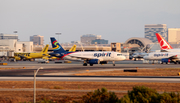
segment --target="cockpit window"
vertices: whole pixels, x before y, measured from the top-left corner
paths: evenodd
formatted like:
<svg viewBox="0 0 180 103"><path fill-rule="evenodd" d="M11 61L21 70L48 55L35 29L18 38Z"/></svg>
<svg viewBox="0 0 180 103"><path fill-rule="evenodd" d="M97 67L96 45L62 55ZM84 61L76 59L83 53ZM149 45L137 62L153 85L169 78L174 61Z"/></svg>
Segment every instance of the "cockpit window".
<svg viewBox="0 0 180 103"><path fill-rule="evenodd" d="M122 54L117 54L117 56L122 56Z"/></svg>

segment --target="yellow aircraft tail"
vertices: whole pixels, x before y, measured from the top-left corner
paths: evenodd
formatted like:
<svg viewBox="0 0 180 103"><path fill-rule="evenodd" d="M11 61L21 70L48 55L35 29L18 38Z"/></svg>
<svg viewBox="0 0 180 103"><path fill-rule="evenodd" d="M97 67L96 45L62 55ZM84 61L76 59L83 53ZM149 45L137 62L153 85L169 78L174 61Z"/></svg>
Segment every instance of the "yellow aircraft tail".
<svg viewBox="0 0 180 103"><path fill-rule="evenodd" d="M73 47L68 51L71 52L75 52L76 50L76 45L74 43Z"/></svg>
<svg viewBox="0 0 180 103"><path fill-rule="evenodd" d="M43 49L41 52L41 53L45 54L49 51L48 50L49 45L47 44Z"/></svg>

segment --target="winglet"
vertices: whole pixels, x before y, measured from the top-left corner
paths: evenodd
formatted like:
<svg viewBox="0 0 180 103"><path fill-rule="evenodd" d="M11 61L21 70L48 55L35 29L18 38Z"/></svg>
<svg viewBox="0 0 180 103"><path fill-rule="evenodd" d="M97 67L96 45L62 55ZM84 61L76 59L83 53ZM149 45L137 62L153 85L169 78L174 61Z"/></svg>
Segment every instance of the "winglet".
<svg viewBox="0 0 180 103"><path fill-rule="evenodd" d="M173 49L165 39L158 33L156 33L156 36L161 48L161 50L168 49Z"/></svg>

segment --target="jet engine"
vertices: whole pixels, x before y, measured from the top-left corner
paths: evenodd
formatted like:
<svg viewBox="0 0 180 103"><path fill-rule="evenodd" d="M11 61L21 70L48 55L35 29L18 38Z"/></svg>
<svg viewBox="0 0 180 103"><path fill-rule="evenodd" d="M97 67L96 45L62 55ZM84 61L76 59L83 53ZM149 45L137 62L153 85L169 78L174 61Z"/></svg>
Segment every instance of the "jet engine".
<svg viewBox="0 0 180 103"><path fill-rule="evenodd" d="M54 56L60 56L60 54L58 53L49 53L49 55Z"/></svg>
<svg viewBox="0 0 180 103"><path fill-rule="evenodd" d="M91 59L93 60L89 60L88 63L91 64L99 64L99 60L97 59Z"/></svg>
<svg viewBox="0 0 180 103"><path fill-rule="evenodd" d="M170 59L163 58L162 60L161 58L161 62L164 63L165 62L166 63L170 63Z"/></svg>
<svg viewBox="0 0 180 103"><path fill-rule="evenodd" d="M107 64L109 62L105 61L101 61L100 64Z"/></svg>

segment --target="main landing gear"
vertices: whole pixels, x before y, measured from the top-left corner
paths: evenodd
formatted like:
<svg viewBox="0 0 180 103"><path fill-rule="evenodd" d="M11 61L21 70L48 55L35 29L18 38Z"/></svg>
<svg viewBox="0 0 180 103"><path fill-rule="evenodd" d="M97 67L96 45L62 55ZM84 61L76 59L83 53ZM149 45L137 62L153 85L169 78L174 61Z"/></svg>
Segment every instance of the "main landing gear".
<svg viewBox="0 0 180 103"><path fill-rule="evenodd" d="M93 64L90 64L90 66L93 66Z"/></svg>
<svg viewBox="0 0 180 103"><path fill-rule="evenodd" d="M87 66L87 63L84 63L83 66ZM93 66L93 64L90 64L90 66Z"/></svg>
<svg viewBox="0 0 180 103"><path fill-rule="evenodd" d="M83 66L87 66L87 63L84 63Z"/></svg>
<svg viewBox="0 0 180 103"><path fill-rule="evenodd" d="M113 66L115 66L115 61L113 61Z"/></svg>

